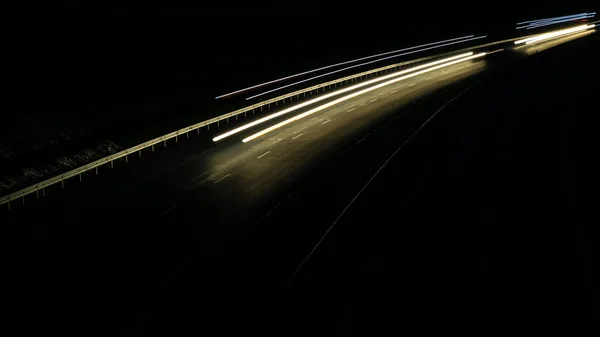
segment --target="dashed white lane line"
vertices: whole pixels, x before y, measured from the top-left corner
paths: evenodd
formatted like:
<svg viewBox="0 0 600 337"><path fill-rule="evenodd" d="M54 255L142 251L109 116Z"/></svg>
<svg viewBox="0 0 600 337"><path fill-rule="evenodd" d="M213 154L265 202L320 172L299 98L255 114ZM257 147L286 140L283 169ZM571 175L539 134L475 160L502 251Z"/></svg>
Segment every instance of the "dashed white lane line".
<svg viewBox="0 0 600 337"><path fill-rule="evenodd" d="M178 207L181 204L177 204L173 206L162 212L159 216L161 216L161 217L165 215L172 210Z"/></svg>
<svg viewBox="0 0 600 337"><path fill-rule="evenodd" d="M356 109L357 108L354 108L347 110L347 112L350 112Z"/></svg>
<svg viewBox="0 0 600 337"><path fill-rule="evenodd" d="M232 174L227 173L229 174L226 175L214 182L215 184L226 178Z"/></svg>
<svg viewBox="0 0 600 337"><path fill-rule="evenodd" d="M275 144L281 141L283 139L279 138L281 139L278 139L271 144Z"/></svg>
<svg viewBox="0 0 600 337"><path fill-rule="evenodd" d="M415 85L415 83L412 83L408 85L410 87Z"/></svg>
<svg viewBox="0 0 600 337"><path fill-rule="evenodd" d="M378 96L384 95L386 93L381 92L383 93L379 93Z"/></svg>
<svg viewBox="0 0 600 337"><path fill-rule="evenodd" d="M332 121L330 120L328 120L324 122L321 124L323 125L327 123Z"/></svg>
<svg viewBox="0 0 600 337"><path fill-rule="evenodd" d="M348 107L351 108L355 107L355 104L351 105Z"/></svg>
<svg viewBox="0 0 600 337"><path fill-rule="evenodd" d="M427 77L424 79L428 80L432 79L431 75L430 77Z"/></svg>
<svg viewBox="0 0 600 337"><path fill-rule="evenodd" d="M394 90L390 92L392 94L397 92L397 90Z"/></svg>
<svg viewBox="0 0 600 337"><path fill-rule="evenodd" d="M295 139L303 135L303 133L300 134L292 138L293 139Z"/></svg>
<svg viewBox="0 0 600 337"><path fill-rule="evenodd" d="M266 152L261 155L256 158L259 159L265 156L271 152L272 151L268 151Z"/></svg>
<svg viewBox="0 0 600 337"><path fill-rule="evenodd" d="M303 127L303 128L292 133L295 134L304 130L305 129L307 128L305 127Z"/></svg>
<svg viewBox="0 0 600 337"><path fill-rule="evenodd" d="M369 101L369 103L371 103L377 101L377 98L374 99Z"/></svg>

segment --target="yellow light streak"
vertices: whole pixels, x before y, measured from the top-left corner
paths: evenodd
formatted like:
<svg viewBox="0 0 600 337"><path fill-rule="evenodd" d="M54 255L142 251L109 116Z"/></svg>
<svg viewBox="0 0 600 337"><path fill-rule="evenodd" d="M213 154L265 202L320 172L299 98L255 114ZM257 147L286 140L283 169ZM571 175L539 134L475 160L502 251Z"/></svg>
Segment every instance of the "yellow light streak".
<svg viewBox="0 0 600 337"><path fill-rule="evenodd" d="M567 29L560 30L547 33L532 37L520 40L513 42L516 44L521 44L523 43L528 44L537 42L556 37L584 30L595 27L595 25L583 25Z"/></svg>
<svg viewBox="0 0 600 337"><path fill-rule="evenodd" d="M432 67L407 75L387 81L345 96L312 109L308 111L293 117L267 128L248 137L242 140L244 143L248 142L270 132L295 121L301 119L347 100L380 88L400 81L433 71L442 68L450 66L458 63L485 56L486 52L478 54L445 63Z"/></svg>
<svg viewBox="0 0 600 337"><path fill-rule="evenodd" d="M353 90L394 77L439 64L472 55L473 52L466 53L443 59L407 69L364 82L327 94L318 97L283 110L273 114L269 115L217 136L213 138L214 142L218 141L257 125L291 112L318 102L349 91Z"/></svg>

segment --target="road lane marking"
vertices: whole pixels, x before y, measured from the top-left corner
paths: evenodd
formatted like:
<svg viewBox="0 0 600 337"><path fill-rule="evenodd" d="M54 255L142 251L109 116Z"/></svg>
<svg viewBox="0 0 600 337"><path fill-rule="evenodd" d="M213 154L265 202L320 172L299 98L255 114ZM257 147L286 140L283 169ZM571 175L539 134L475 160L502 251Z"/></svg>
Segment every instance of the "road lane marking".
<svg viewBox="0 0 600 337"><path fill-rule="evenodd" d="M279 138L281 139L278 139L271 144L275 144L281 141L283 139Z"/></svg>
<svg viewBox="0 0 600 337"><path fill-rule="evenodd" d="M347 110L347 112L350 112L356 109L357 108L354 108Z"/></svg>
<svg viewBox="0 0 600 337"><path fill-rule="evenodd" d="M379 93L378 96L384 95L386 93L381 92L383 93Z"/></svg>
<svg viewBox="0 0 600 337"><path fill-rule="evenodd" d="M303 133L300 134L292 138L293 139L295 139L303 135Z"/></svg>
<svg viewBox="0 0 600 337"><path fill-rule="evenodd" d="M268 151L266 152L261 155L256 158L259 159L270 153L272 151Z"/></svg>
<svg viewBox="0 0 600 337"><path fill-rule="evenodd" d="M408 85L410 87L415 85L415 83L412 83Z"/></svg>
<svg viewBox="0 0 600 337"><path fill-rule="evenodd" d="M215 184L226 178L232 174L227 173L229 174L226 175L214 182Z"/></svg>
<svg viewBox="0 0 600 337"><path fill-rule="evenodd" d="M355 104L353 104L348 107L351 108L355 107Z"/></svg>
<svg viewBox="0 0 600 337"><path fill-rule="evenodd" d="M433 77L427 77L424 79L429 80Z"/></svg>
<svg viewBox="0 0 600 337"><path fill-rule="evenodd" d="M303 127L303 128L292 133L295 134L304 130L305 129L307 128L305 127Z"/></svg>
<svg viewBox="0 0 600 337"><path fill-rule="evenodd" d="M165 215L172 210L178 207L179 206L181 205L179 204L177 204L173 206L162 212L159 216L161 216L161 217Z"/></svg>
<svg viewBox="0 0 600 337"><path fill-rule="evenodd" d="M369 103L377 101L377 98L374 99L370 101L369 102Z"/></svg>
<svg viewBox="0 0 600 337"><path fill-rule="evenodd" d="M323 126L325 124L332 121L328 119L328 120L322 123Z"/></svg>
<svg viewBox="0 0 600 337"><path fill-rule="evenodd" d="M394 90L389 93L393 93L392 94L398 91L396 90Z"/></svg>

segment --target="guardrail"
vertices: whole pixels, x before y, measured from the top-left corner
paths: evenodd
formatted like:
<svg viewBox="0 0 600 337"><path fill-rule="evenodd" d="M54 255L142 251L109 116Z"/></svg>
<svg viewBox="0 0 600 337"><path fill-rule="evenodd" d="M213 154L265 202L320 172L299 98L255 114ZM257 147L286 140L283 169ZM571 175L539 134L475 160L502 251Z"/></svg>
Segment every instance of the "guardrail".
<svg viewBox="0 0 600 337"><path fill-rule="evenodd" d="M9 210L11 201L22 199L25 203L25 196L35 192L38 197L40 190L44 196L44 189L55 184L60 183L64 186L64 181L70 178L77 176L82 180L82 174L88 171L95 169L97 174L98 167L107 164L113 165L115 160L123 158L127 161L129 156L137 153L141 156L141 151L161 143L166 145L166 141L175 138L176 142L180 135L186 135L195 130L199 131L203 127L210 128L211 124L218 123L223 120L238 116L265 106L269 106L273 103L277 105L279 101L285 102L286 99L290 98L290 102L294 98L307 93L337 85L344 82L360 80L364 77L393 69L407 65L417 63L455 53L512 41L518 39L515 38L462 49L449 52L398 63L348 76L306 88L293 92L265 101L254 104L247 107L206 120L159 137L87 164L77 168L35 184L0 198L0 205L8 204Z"/></svg>

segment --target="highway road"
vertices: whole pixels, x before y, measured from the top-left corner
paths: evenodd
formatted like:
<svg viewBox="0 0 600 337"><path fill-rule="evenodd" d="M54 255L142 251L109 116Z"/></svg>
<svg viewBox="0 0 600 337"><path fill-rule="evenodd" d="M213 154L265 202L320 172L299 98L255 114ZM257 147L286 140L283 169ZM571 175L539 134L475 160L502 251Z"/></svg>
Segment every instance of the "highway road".
<svg viewBox="0 0 600 337"><path fill-rule="evenodd" d="M221 133L226 127L186 139L157 151L101 171L98 177L84 176L83 182L69 181L65 189L52 189L39 201L29 199L22 208L8 214L7 234L17 234L11 245L20 262L8 267L17 275L15 282L33 289L26 297L48 300L36 310L45 311L59 297L73 305L92 306L103 312L90 315L79 313L82 322L104 322L101 330L112 331L128 327L132 321L151 319L157 297L168 297L178 286L189 290L191 282L198 282L198 292L222 292L223 288L245 290L262 282L272 286L286 279L298 260L284 268L276 280L267 281L259 275L242 275L250 269L230 270L248 262L248 258L258 256L242 251L253 245L247 239L263 228L263 217L302 187L303 181L328 167L324 163L339 161L339 155L360 146L366 134L391 121L396 125L404 125L390 144L380 143L385 153L392 144L402 143L437 110L457 95L476 83L489 67L489 59L479 59L458 64L395 83L348 100L246 143L242 139L281 120L275 120L259 128L240 133L220 142L212 143L210 138ZM331 196L331 205L321 205L320 209L299 209L315 217L335 215L365 179L381 162L365 163L364 167L355 161L330 174L346 178L356 176L356 181L345 186L342 179L334 181L339 187ZM304 256L313 247L309 244L298 249L295 257ZM268 269L280 267L270 263L261 267ZM228 127L243 125L241 121ZM247 277L242 280L231 275ZM300 114L309 108L295 112Z"/></svg>
<svg viewBox="0 0 600 337"><path fill-rule="evenodd" d="M352 99L296 122L251 142L242 143L243 133L209 146L198 137L180 141L178 145L168 144L168 148L116 166L114 170L105 167L96 178L92 174L83 177L83 182L69 181L65 189L49 189L39 203L30 198L22 209L9 213L16 225L8 227L20 234L16 250L29 262L15 266L20 282L39 288L38 280L48 273L55 275L69 275L75 282L70 291L82 290L97 283L103 284L102 289L86 297L86 301L103 303L119 294L121 305L112 313L134 311L153 299L145 297L144 292L168 281L170 275L192 261L200 266L205 284L240 281L224 279L231 275L223 269L231 266L222 263L221 254L229 255L243 235L253 229L254 224L283 198L294 191L303 176L309 174L341 150L360 140L366 132L395 116L405 106L454 84L459 85L486 69L486 60L472 60L405 80ZM49 281L36 292L41 297L46 289L63 286ZM415 120L427 119L429 115L424 114ZM110 322L121 322L114 316ZM76 265L78 272L72 273ZM340 194L331 197L344 197Z"/></svg>

